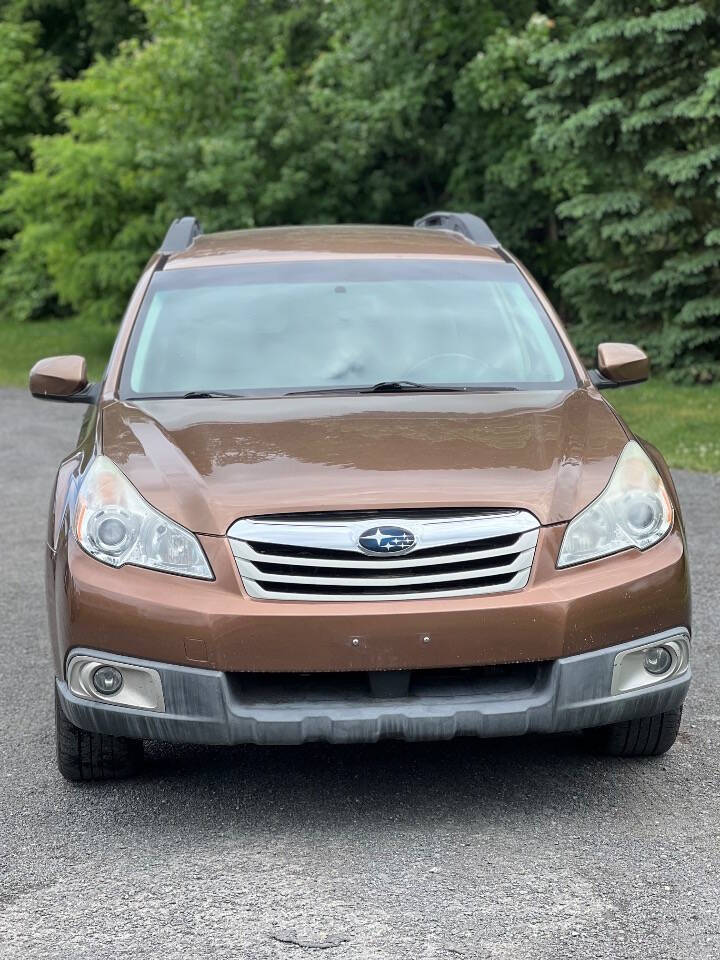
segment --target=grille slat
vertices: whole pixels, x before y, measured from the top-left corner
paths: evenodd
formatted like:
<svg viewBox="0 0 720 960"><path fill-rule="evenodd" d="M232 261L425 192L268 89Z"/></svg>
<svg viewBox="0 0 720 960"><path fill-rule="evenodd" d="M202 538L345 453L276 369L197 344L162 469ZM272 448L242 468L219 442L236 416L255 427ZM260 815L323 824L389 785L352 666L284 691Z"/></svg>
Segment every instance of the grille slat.
<svg viewBox="0 0 720 960"><path fill-rule="evenodd" d="M237 557L241 573L248 569L248 575L266 574L292 578L302 576L314 579L322 577L346 578L352 573L361 575L351 578L372 581L378 579L382 582L387 576L393 580L456 574L476 570L478 565L475 561L452 558L456 562L448 563L443 562L415 567L397 563L366 567L338 566L329 565L321 566L300 566L293 564L271 562L253 563L243 561ZM508 568L518 560L519 553L483 558L483 568Z"/></svg>
<svg viewBox="0 0 720 960"><path fill-rule="evenodd" d="M376 521L379 526L404 527L413 532L417 546L410 553L399 555L369 556L359 550L358 539L368 526L366 520L324 518L309 520L301 515L280 520L251 518L237 521L227 532L246 591L253 598L289 600L379 600L472 595L520 589L528 583L539 531L538 521L526 511L484 512L450 517L428 511L420 517L387 516Z"/></svg>
<svg viewBox="0 0 720 960"><path fill-rule="evenodd" d="M386 588L365 583L357 589L351 598L348 594L347 588L340 584L324 585L322 592L329 596L340 595L341 599L361 599L366 596L375 599L400 599L418 595L429 596L427 585L420 584L412 585L406 585L401 594L388 593ZM455 590L444 589L431 595L436 596L447 596L455 594L459 595L475 587L495 587L509 585L513 579L513 575L501 575L493 577L466 579L457 584ZM300 598L309 594L315 595L317 589L311 584L293 584L293 590ZM262 588L271 592L276 586L274 582L257 581ZM488 592L484 590L475 592Z"/></svg>
<svg viewBox="0 0 720 960"><path fill-rule="evenodd" d="M347 576L352 572L344 568L317 568L317 574L304 567L294 569L289 565L282 565L286 569L276 572L266 569L273 564L263 564L261 569L254 564L237 557L238 569L243 577L270 582L293 583L340 584L357 587L370 583L388 585L450 583L454 581L467 579L469 573L487 572L489 574L513 573L531 566L533 550L505 558L489 558L481 564L463 565L463 569L437 572L432 568L422 568L419 572L405 566L397 570L392 562L386 564L386 570L358 571L356 576ZM498 565L496 559L507 561Z"/></svg>
<svg viewBox="0 0 720 960"><path fill-rule="evenodd" d="M288 544L247 542L257 554L265 556L275 556L279 555L296 558L298 563L327 559L341 563L349 561L358 564L386 563L384 560L378 561L369 556L357 553L350 549L340 550L305 547ZM483 553L524 548L518 545L519 535L514 534L504 537L497 537L457 544L448 544L437 547L415 550L412 555L415 562L423 558L450 557L464 552L468 553L479 552Z"/></svg>
<svg viewBox="0 0 720 960"><path fill-rule="evenodd" d="M393 568L432 566L447 564L463 563L516 554L535 547L537 539L537 531L529 531L523 534L488 540L478 540L455 545L451 544L429 550L415 549L411 555L377 558L352 551L315 551L312 556L300 556L287 545L279 544L259 544L255 542L230 540L236 557L249 560L259 567L263 564L280 563L300 567L321 567L365 569L387 569L388 561L392 562ZM258 551L258 545L266 548Z"/></svg>

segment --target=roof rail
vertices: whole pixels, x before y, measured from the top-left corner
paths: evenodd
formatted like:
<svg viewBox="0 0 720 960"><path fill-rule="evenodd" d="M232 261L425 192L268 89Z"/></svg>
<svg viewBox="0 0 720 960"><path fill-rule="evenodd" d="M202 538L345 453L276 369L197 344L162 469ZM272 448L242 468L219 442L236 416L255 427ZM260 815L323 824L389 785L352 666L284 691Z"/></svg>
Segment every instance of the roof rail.
<svg viewBox="0 0 720 960"><path fill-rule="evenodd" d="M181 252L188 248L196 237L202 233L202 229L198 221L195 217L186 216L173 221L167 231L159 252L163 255L168 255Z"/></svg>
<svg viewBox="0 0 720 960"><path fill-rule="evenodd" d="M473 243L480 245L500 246L500 243L483 219L471 213L439 212L430 213L414 221L414 227L423 228L443 229L458 233L464 236Z"/></svg>

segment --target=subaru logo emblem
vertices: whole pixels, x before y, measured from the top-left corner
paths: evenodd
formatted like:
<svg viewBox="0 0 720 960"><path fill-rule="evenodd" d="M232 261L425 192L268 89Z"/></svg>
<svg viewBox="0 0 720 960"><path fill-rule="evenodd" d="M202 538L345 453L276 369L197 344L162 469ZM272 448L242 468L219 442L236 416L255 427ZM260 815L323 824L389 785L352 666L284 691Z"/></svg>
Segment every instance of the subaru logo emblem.
<svg viewBox="0 0 720 960"><path fill-rule="evenodd" d="M414 534L405 528L394 526L376 526L365 531L358 537L358 545L362 552L369 554L394 554L407 553L415 547L416 541Z"/></svg>

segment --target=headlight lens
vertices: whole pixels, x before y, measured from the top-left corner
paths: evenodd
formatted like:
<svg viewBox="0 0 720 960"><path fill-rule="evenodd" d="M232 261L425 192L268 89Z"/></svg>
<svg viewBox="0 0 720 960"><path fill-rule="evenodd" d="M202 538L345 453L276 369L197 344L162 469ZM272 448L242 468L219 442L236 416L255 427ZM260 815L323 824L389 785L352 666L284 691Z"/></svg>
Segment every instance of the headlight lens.
<svg viewBox="0 0 720 960"><path fill-rule="evenodd" d="M598 498L569 523L561 546L557 566L564 567L612 554L633 547L645 549L661 540L672 526L673 508L661 478L652 462L639 444L633 441L627 444L620 457L608 485Z"/></svg>
<svg viewBox="0 0 720 960"><path fill-rule="evenodd" d="M192 533L159 512L148 504L114 463L106 457L100 456L94 460L83 479L76 503L73 519L75 535L81 546L96 559L116 567L131 564L202 579L214 579L208 562L196 538Z"/></svg>

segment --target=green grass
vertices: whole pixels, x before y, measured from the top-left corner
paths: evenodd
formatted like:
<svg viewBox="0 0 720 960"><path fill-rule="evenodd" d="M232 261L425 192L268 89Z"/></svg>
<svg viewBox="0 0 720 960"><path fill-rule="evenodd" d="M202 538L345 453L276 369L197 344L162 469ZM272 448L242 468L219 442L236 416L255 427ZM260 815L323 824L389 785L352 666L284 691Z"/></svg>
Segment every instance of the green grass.
<svg viewBox="0 0 720 960"><path fill-rule="evenodd" d="M0 321L0 386L27 386L29 370L36 361L46 356L69 354L79 354L86 357L90 379L96 378L101 375L110 352L116 332L114 327L83 323L74 319L18 323Z"/></svg>
<svg viewBox="0 0 720 960"><path fill-rule="evenodd" d="M657 378L637 387L606 391L605 396L614 405L633 431L659 448L671 466L706 472L720 472L720 384L709 387L679 387ZM19 324L0 321L0 386L26 386L29 369L40 357L77 352L87 358L90 378L101 375L115 336L115 328L85 323L75 319Z"/></svg>
<svg viewBox="0 0 720 960"><path fill-rule="evenodd" d="M633 432L655 445L663 454L671 467L707 472L720 472L720 384L709 386L678 386L659 379L638 386L606 391L604 395L616 408Z"/></svg>

